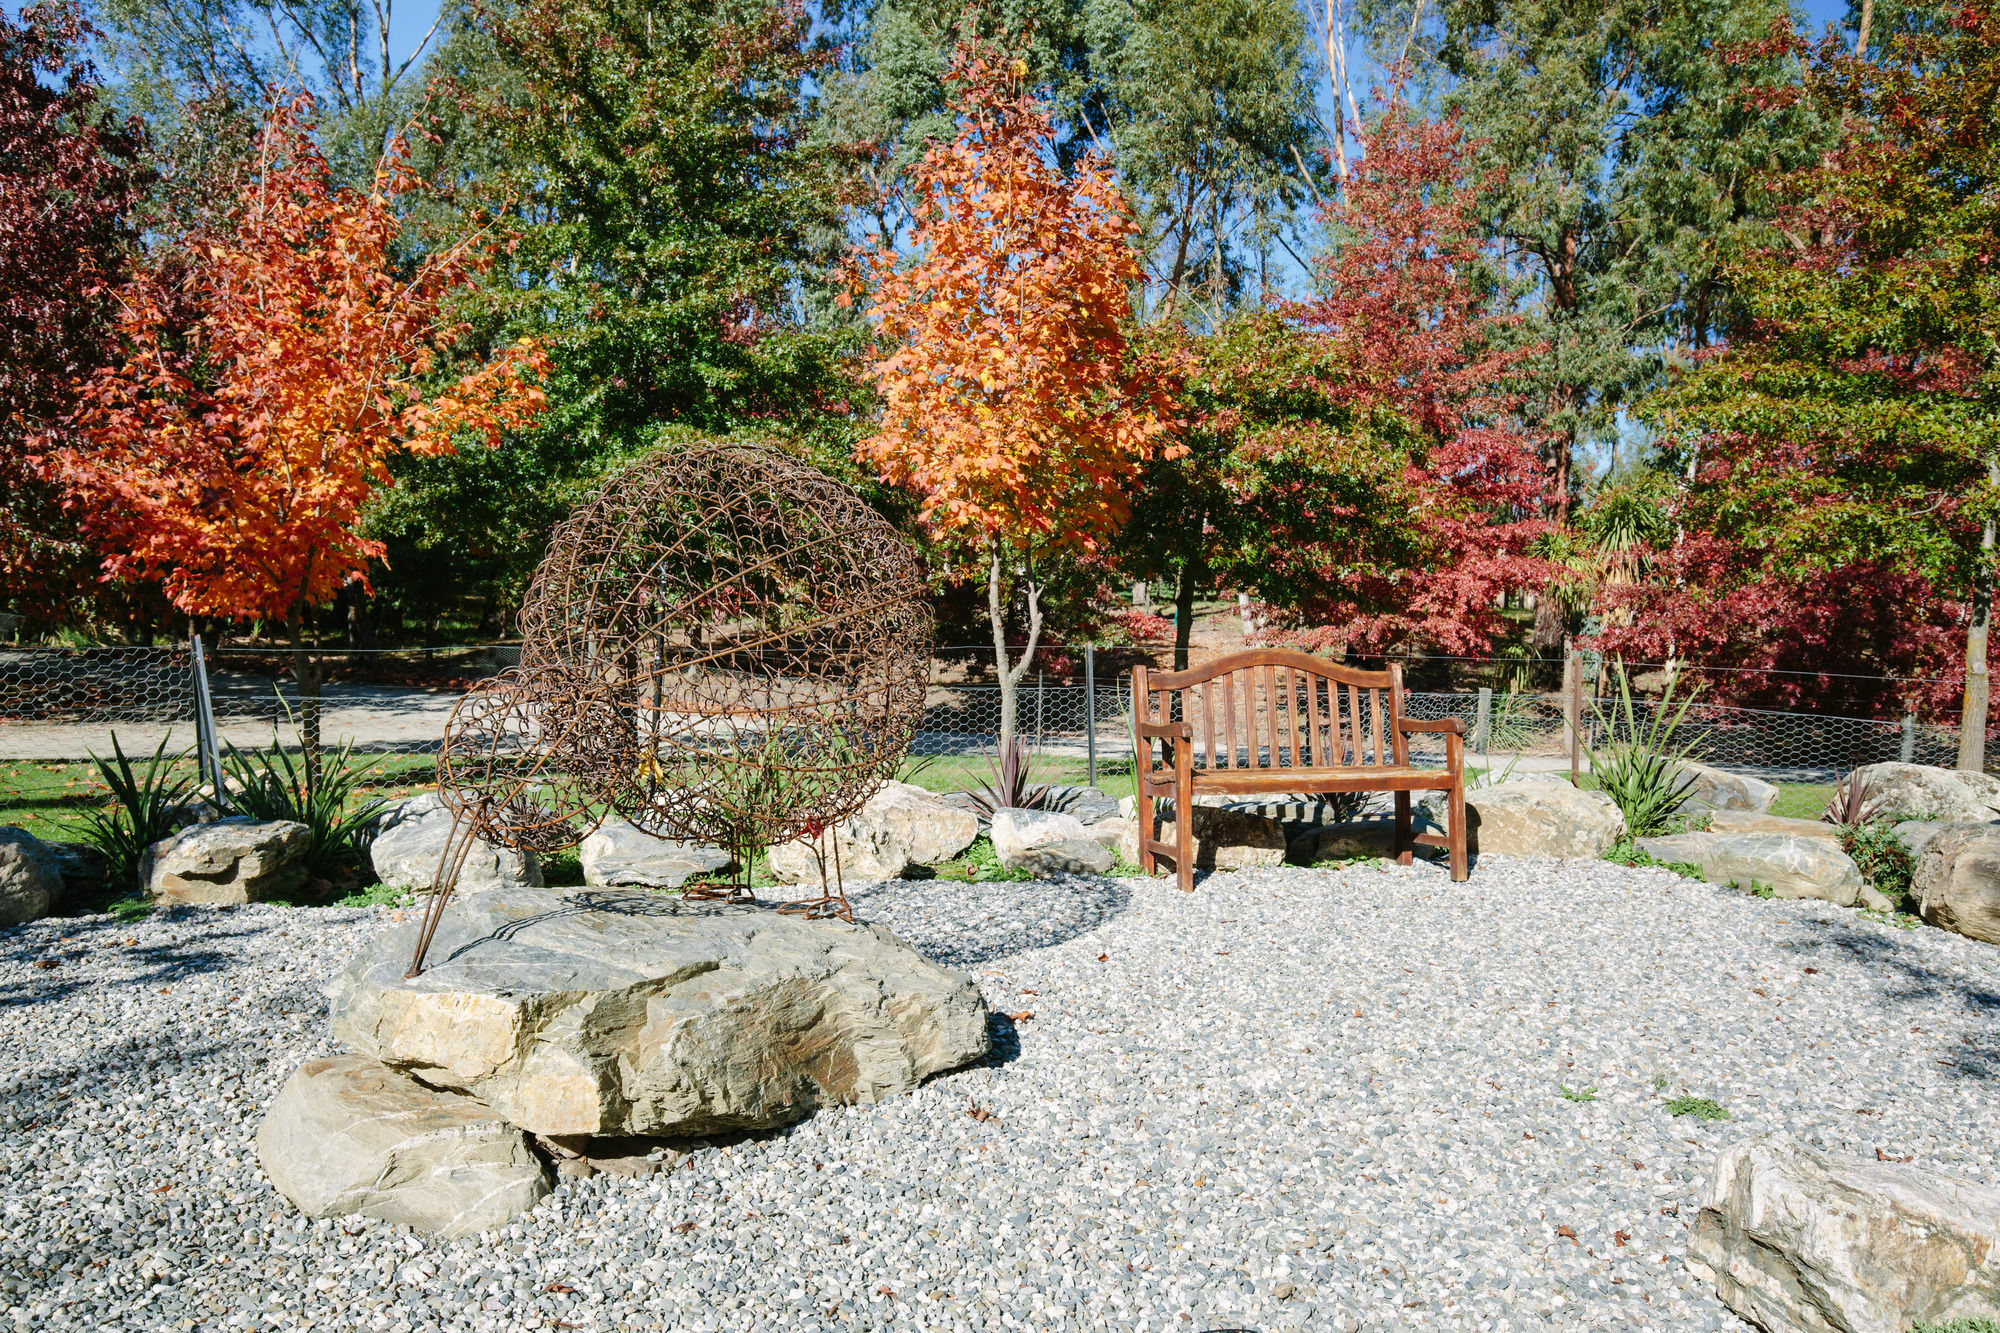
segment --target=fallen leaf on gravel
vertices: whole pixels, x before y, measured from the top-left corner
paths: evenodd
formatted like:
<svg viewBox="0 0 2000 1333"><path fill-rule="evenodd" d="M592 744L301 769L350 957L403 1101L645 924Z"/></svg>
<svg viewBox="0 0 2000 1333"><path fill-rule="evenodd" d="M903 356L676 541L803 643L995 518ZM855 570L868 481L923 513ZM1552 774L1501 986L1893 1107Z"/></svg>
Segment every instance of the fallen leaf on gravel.
<svg viewBox="0 0 2000 1333"><path fill-rule="evenodd" d="M1619 1247L1624 1247L1632 1238L1630 1233L1624 1230L1620 1230L1614 1233L1613 1239L1615 1244Z"/></svg>
<svg viewBox="0 0 2000 1333"><path fill-rule="evenodd" d="M1103 962L1108 961L1108 953L1100 953L1096 961Z"/></svg>
<svg viewBox="0 0 2000 1333"><path fill-rule="evenodd" d="M1008 1015L1011 1021L1018 1022L1034 1018L1035 1016L1034 1012L1029 1010L1025 1010Z"/></svg>
<svg viewBox="0 0 2000 1333"><path fill-rule="evenodd" d="M557 1294L575 1294L575 1288L561 1283L549 1283L544 1287L545 1292Z"/></svg>
<svg viewBox="0 0 2000 1333"><path fill-rule="evenodd" d="M1571 1227L1565 1224L1558 1226L1555 1230L1555 1234L1561 1237L1567 1238L1571 1240L1573 1244L1576 1243L1576 1234Z"/></svg>
<svg viewBox="0 0 2000 1333"><path fill-rule="evenodd" d="M698 1223L690 1221L674 1225L671 1230L680 1234L687 1234L698 1227Z"/></svg>
<svg viewBox="0 0 2000 1333"><path fill-rule="evenodd" d="M60 967L60 960L52 959L42 959L36 961L34 966L40 969L48 970Z"/></svg>
<svg viewBox="0 0 2000 1333"><path fill-rule="evenodd" d="M1879 1145L1875 1150L1876 1159L1881 1162L1898 1163L1910 1163L1915 1159L1911 1156L1897 1157L1886 1155Z"/></svg>

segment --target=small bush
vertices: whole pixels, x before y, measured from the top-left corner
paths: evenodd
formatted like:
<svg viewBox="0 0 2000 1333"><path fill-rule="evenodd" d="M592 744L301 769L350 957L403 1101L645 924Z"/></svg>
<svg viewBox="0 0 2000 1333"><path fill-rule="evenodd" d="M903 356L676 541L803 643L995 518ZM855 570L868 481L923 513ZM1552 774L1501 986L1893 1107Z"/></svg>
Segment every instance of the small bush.
<svg viewBox="0 0 2000 1333"><path fill-rule="evenodd" d="M1914 859L1888 824L1869 822L1843 827L1842 847L1855 862L1865 880L1893 902L1904 903L1910 896L1914 872Z"/></svg>
<svg viewBox="0 0 2000 1333"><path fill-rule="evenodd" d="M379 795L367 797L348 809L358 786L374 773L375 765L355 766L351 744L321 759L317 779L312 779L304 763L276 744L268 751L243 752L231 745L226 747L224 765L238 787L228 797L237 812L262 820L286 820L306 825L311 834L305 861L311 878L326 879L360 860L380 818L392 803Z"/></svg>
<svg viewBox="0 0 2000 1333"><path fill-rule="evenodd" d="M1629 677L1622 662L1612 664L1617 687L1613 714L1608 716L1593 703L1600 724L1613 740L1592 753L1591 773L1597 789L1609 797L1623 815L1629 836L1633 839L1667 833L1691 794L1694 780L1686 768L1692 747L1675 748L1675 735L1693 702L1691 697L1675 708L1671 684L1649 720L1641 723L1632 695Z"/></svg>
<svg viewBox="0 0 2000 1333"><path fill-rule="evenodd" d="M1730 1119L1730 1112L1712 1099L1688 1097L1684 1096L1670 1099L1664 1103L1664 1109L1671 1115L1677 1117L1690 1116L1703 1121L1718 1121Z"/></svg>
<svg viewBox="0 0 2000 1333"><path fill-rule="evenodd" d="M106 857L109 885L115 897L144 891L138 877L145 854L153 844L174 834L191 821L188 805L194 793L194 776L175 770L187 757L187 751L168 757L164 739L149 758L138 764L125 754L115 732L111 735L114 757L110 761L93 754L89 757L112 796L111 803L85 812L84 839Z"/></svg>
<svg viewBox="0 0 2000 1333"><path fill-rule="evenodd" d="M404 887L394 887L378 882L363 889L332 901L331 905L339 907L374 907L378 906L399 907L411 905L414 901L413 891Z"/></svg>

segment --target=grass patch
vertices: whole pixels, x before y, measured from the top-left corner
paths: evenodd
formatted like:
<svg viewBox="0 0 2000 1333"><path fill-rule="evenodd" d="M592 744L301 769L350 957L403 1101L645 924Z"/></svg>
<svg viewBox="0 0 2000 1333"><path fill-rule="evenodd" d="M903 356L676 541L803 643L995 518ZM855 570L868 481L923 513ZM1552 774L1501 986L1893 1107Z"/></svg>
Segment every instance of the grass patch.
<svg viewBox="0 0 2000 1333"><path fill-rule="evenodd" d="M1859 908L1859 914L1865 918L1903 930L1913 930L1922 927L1925 923L1921 917L1905 912L1881 909Z"/></svg>
<svg viewBox="0 0 2000 1333"><path fill-rule="evenodd" d="M1726 1120L1730 1118L1730 1112L1712 1099L1682 1096L1667 1100L1663 1108L1671 1115L1677 1117L1690 1117L1709 1122Z"/></svg>
<svg viewBox="0 0 2000 1333"><path fill-rule="evenodd" d="M1747 888L1734 881L1730 881L1728 887L1746 893L1751 896L1767 900L1776 898L1776 892L1774 887L1760 881L1753 880Z"/></svg>
<svg viewBox="0 0 2000 1333"><path fill-rule="evenodd" d="M122 923L135 922L149 915L156 910L156 904L144 897L135 895L117 900L108 905L105 910L115 919Z"/></svg>
<svg viewBox="0 0 2000 1333"><path fill-rule="evenodd" d="M394 887L378 882L330 901L329 905L339 907L406 907L414 904L414 893L406 888Z"/></svg>
<svg viewBox="0 0 2000 1333"><path fill-rule="evenodd" d="M1834 792L1833 785L1780 785L1779 795L1769 813L1775 816L1817 820L1825 810Z"/></svg>
<svg viewBox="0 0 2000 1333"><path fill-rule="evenodd" d="M1981 1317L1956 1319L1936 1322L1920 1321L1912 1326L1909 1333L2000 1333L2000 1321Z"/></svg>

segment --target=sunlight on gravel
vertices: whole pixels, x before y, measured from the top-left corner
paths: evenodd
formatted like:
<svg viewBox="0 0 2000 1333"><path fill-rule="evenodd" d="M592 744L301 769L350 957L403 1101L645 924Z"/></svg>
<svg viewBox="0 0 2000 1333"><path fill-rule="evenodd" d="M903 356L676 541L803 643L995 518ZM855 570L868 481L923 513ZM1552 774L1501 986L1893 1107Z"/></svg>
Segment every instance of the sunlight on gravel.
<svg viewBox="0 0 2000 1333"><path fill-rule="evenodd" d="M182 909L129 925L104 917L50 920L0 933L0 1308L21 1329L966 1329L1744 1328L1682 1266L1698 1185L1721 1144L1780 1127L1825 1150L1910 1158L1972 1179L2000 1180L2000 950L1936 930L1900 931L1823 903L1761 900L1646 869L1489 857L1459 886L1435 868L1265 871L1212 877L1184 896L1162 881L886 884L855 894L857 913L975 976L997 1013L995 1057L876 1108L825 1110L787 1131L704 1148L670 1176L570 1180L516 1225L448 1244L359 1218L305 1222L263 1182L251 1141L262 1110L300 1061L331 1049L320 985L386 914L378 910ZM1664 1101L1710 1097L1731 1111L1720 1123L1669 1116Z"/></svg>

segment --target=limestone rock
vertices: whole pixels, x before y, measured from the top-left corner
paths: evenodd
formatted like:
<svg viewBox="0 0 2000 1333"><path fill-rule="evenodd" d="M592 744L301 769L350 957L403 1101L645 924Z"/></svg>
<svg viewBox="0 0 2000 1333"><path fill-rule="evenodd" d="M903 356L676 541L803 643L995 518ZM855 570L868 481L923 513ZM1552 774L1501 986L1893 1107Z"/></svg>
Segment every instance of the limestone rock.
<svg viewBox="0 0 2000 1333"><path fill-rule="evenodd" d="M540 1134L695 1137L725 1129L783 1126L822 1104L868 1104L914 1089L925 1077L975 1061L988 1051L987 1008L970 978L932 963L880 928L790 917L754 907L686 903L646 893L509 888L454 901L417 979L404 978L418 927L414 921L385 932L366 945L328 988L333 1033L361 1054L482 1099L508 1122Z"/></svg>
<svg viewBox="0 0 2000 1333"><path fill-rule="evenodd" d="M1984 822L1994 819L1997 811L1987 798L1984 782L1972 782L1974 775L1923 765L1884 762L1862 767L1857 772L1865 783L1865 803L1875 812L1901 819L1952 822Z"/></svg>
<svg viewBox="0 0 2000 1333"><path fill-rule="evenodd" d="M1193 808L1194 868L1203 871L1229 871L1275 866L1285 862L1289 843L1282 821L1255 809L1197 803ZM1171 805L1163 803L1157 841L1173 844L1177 816ZM1121 850L1127 860L1137 861L1138 823L1135 819L1130 837Z"/></svg>
<svg viewBox="0 0 2000 1333"><path fill-rule="evenodd" d="M370 849L371 862L379 879L391 888L427 889L438 871L445 844L453 826L453 817L436 792L426 792L408 799L382 817ZM496 887L539 887L543 882L539 857L532 851L520 851L481 841L468 854L455 886L460 893L473 893Z"/></svg>
<svg viewBox="0 0 2000 1333"><path fill-rule="evenodd" d="M1838 826L1818 820L1783 817L1762 813L1734 810L1719 810L1710 815L1709 831L1716 833L1743 834L1781 834L1819 839L1839 844L1843 834Z"/></svg>
<svg viewBox="0 0 2000 1333"><path fill-rule="evenodd" d="M1046 811L1003 809L992 814L990 835L999 864L1010 869L1024 869L1036 875L1063 873L1102 874L1111 869L1114 859L1112 851L1092 836L1090 829L1074 816Z"/></svg>
<svg viewBox="0 0 2000 1333"><path fill-rule="evenodd" d="M2000 1316L2000 1190L1901 1164L1823 1157L1777 1132L1726 1149L1710 1173L1690 1244L1689 1268L1714 1285L1724 1304L1768 1333L1902 1333L1914 1323Z"/></svg>
<svg viewBox="0 0 2000 1333"><path fill-rule="evenodd" d="M47 914L62 892L63 882L46 845L29 833L13 826L0 827L0 927L12 926L39 919Z"/></svg>
<svg viewBox="0 0 2000 1333"><path fill-rule="evenodd" d="M1072 815L1088 827L1120 816L1120 802L1112 798L1096 787L1089 786L1056 784L1049 787L1046 807L1056 812Z"/></svg>
<svg viewBox="0 0 2000 1333"><path fill-rule="evenodd" d="M827 875L833 872L833 855L837 844L843 883L856 884L903 878L912 867L937 865L950 860L970 846L978 834L979 820L975 813L923 788L898 782L888 782L853 816L837 824L827 847ZM800 841L771 848L766 857L774 875L784 882L820 884L819 866L808 843Z"/></svg>
<svg viewBox="0 0 2000 1333"><path fill-rule="evenodd" d="M296 1071L275 1100L256 1134L259 1159L274 1186L311 1218L360 1213L451 1238L497 1227L533 1207L552 1190L549 1173L521 1130L505 1123L484 1103L460 1093L428 1087L375 1061L353 1055L310 1060Z"/></svg>
<svg viewBox="0 0 2000 1333"><path fill-rule="evenodd" d="M1127 847L1136 851L1136 818L1120 815L1085 825L1091 837L1105 847L1122 855ZM1127 855L1126 860L1131 863L1132 858Z"/></svg>
<svg viewBox="0 0 2000 1333"><path fill-rule="evenodd" d="M312 832L306 825L290 821L259 821L238 815L192 826L152 845L144 857L139 875L146 895L156 903L228 905L262 901L301 889L308 875L305 860Z"/></svg>
<svg viewBox="0 0 2000 1333"><path fill-rule="evenodd" d="M1624 836L1624 818L1606 796L1577 789L1565 781L1522 780L1467 792L1469 850L1474 854L1489 853L1560 858L1599 858ZM1434 825L1445 826L1447 800L1444 793L1434 793L1422 803L1424 814Z"/></svg>
<svg viewBox="0 0 2000 1333"><path fill-rule="evenodd" d="M1683 769L1691 780L1684 810L1690 813L1705 811L1744 811L1760 815L1770 810L1779 795L1779 787L1755 777L1731 772L1695 762L1683 762Z"/></svg>
<svg viewBox="0 0 2000 1333"><path fill-rule="evenodd" d="M1913 858L1919 856L1932 838L1942 830L1955 827L1977 827L1981 825L1954 825L1943 821L1905 820L1894 825L1892 831Z"/></svg>
<svg viewBox="0 0 2000 1333"><path fill-rule="evenodd" d="M1860 871L1851 858L1836 845L1822 838L1769 833L1745 834L1707 832L1639 839L1638 848L1662 861L1699 864L1703 880L1717 884L1734 884L1746 890L1757 884L1768 885L1777 897L1792 899L1811 898L1853 907L1865 888Z"/></svg>
<svg viewBox="0 0 2000 1333"><path fill-rule="evenodd" d="M586 884L596 887L627 886L678 889L692 875L723 870L732 862L730 856L716 847L655 837L622 818L612 816L580 842L579 855Z"/></svg>
<svg viewBox="0 0 2000 1333"><path fill-rule="evenodd" d="M1921 916L1933 925L1990 943L2000 943L2000 825L1946 825L1925 843L1913 875L1912 890L1921 898Z"/></svg>

